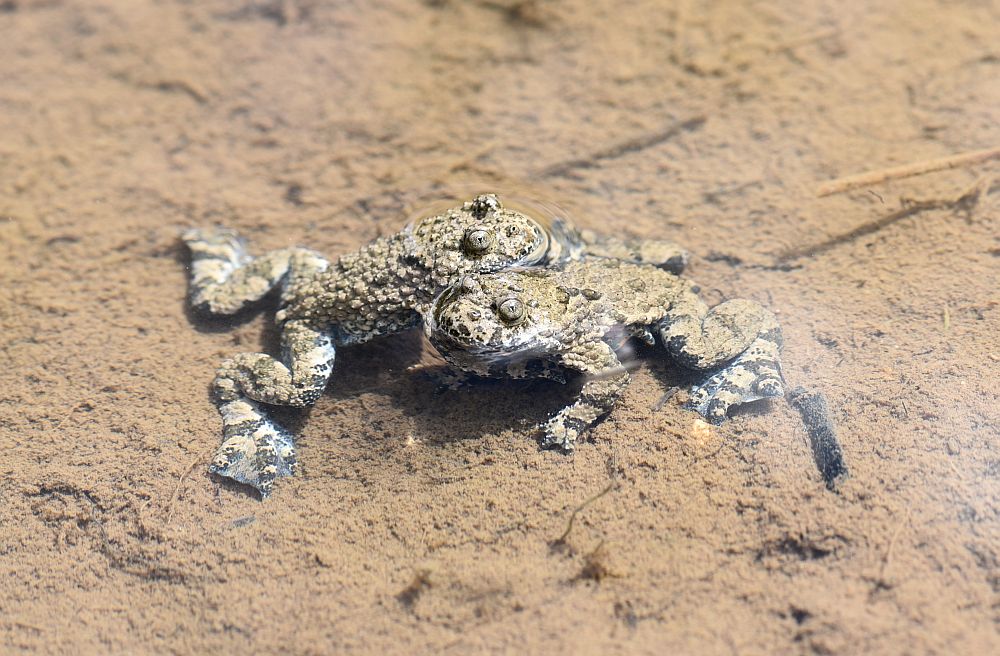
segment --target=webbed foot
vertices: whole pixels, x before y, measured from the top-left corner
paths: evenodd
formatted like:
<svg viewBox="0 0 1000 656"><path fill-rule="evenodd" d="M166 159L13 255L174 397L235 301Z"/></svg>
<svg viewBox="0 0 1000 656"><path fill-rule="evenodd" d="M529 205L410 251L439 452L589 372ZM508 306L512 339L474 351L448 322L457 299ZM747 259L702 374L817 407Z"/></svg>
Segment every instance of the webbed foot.
<svg viewBox="0 0 1000 656"><path fill-rule="evenodd" d="M216 453L209 468L210 472L256 488L263 499L268 497L276 479L293 475L298 464L292 436L283 428L269 419L255 402L243 398L222 404L220 410L223 416L225 440Z"/></svg>
<svg viewBox="0 0 1000 656"><path fill-rule="evenodd" d="M542 448L559 447L564 453L572 453L575 449L576 442L581 433L589 427L591 422L586 421L578 417L568 416L566 412L561 412L538 427L542 432L540 443Z"/></svg>
<svg viewBox="0 0 1000 656"><path fill-rule="evenodd" d="M784 388L779 354L782 343L781 331L773 317L769 312L764 327L756 339L745 351L730 362L713 373L701 383L692 387L690 398L685 407L696 410L713 424L720 424L726 419L729 411L733 407L758 400L783 396Z"/></svg>

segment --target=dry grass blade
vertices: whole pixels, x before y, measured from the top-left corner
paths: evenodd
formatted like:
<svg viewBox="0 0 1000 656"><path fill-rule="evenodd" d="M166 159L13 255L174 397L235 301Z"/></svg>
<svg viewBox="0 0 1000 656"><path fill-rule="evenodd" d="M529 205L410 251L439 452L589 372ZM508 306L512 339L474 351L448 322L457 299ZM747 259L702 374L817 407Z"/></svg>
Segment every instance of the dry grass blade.
<svg viewBox="0 0 1000 656"><path fill-rule="evenodd" d="M571 532L577 515L590 505L609 493L618 486L616 481L611 481L606 487L596 494L586 500L574 509L569 518L565 531L552 544L556 546L563 545Z"/></svg>
<svg viewBox="0 0 1000 656"><path fill-rule="evenodd" d="M823 197L852 190L861 187L877 184L891 180L900 179L937 171L960 168L983 162L1000 157L1000 147L970 152L874 171L844 177L829 181L820 185L816 192L818 197Z"/></svg>

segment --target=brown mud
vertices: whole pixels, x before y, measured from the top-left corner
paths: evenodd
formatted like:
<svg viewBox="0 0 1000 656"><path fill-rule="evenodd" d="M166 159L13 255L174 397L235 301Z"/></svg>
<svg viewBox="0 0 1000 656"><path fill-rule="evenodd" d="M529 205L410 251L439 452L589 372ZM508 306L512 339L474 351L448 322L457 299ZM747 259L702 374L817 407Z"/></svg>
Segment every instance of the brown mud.
<svg viewBox="0 0 1000 656"><path fill-rule="evenodd" d="M995 3L969 1L716 3L511 0L363 1L259 0L175 2L7 0L0 2L0 531L0 651L99 653L371 652L780 653L987 653L1000 651L1000 308L998 304L1000 165L993 161L818 198L817 185L832 178L1000 146L1000 14ZM529 429L567 396L551 383L502 384L442 395L406 369L421 359L419 338L407 336L342 351L332 386L311 412L279 414L299 434L302 475L282 482L267 503L205 473L220 427L207 390L215 366L229 353L275 347L268 310L214 323L195 322L185 310L185 256L177 237L185 227L219 222L243 231L259 251L298 243L337 255L394 229L421 201L472 185L554 201L571 210L584 227L680 241L696 255L690 270L711 302L742 295L768 304L784 323L786 377L826 396L851 475L831 492L824 485L798 412L783 401L741 412L719 429L698 424L676 396L655 409L669 383L667 364L650 352L618 408L571 457L539 451Z"/></svg>

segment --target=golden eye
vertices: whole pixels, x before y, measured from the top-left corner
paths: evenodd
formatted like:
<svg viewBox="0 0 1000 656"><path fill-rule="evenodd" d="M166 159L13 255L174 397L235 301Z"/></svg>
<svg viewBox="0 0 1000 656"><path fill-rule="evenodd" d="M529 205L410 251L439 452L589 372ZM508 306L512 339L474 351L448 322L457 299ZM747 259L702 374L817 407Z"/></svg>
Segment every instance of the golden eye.
<svg viewBox="0 0 1000 656"><path fill-rule="evenodd" d="M518 322L524 318L525 314L524 304L517 298L511 297L500 302L497 307L497 313L501 320L509 324L513 324Z"/></svg>
<svg viewBox="0 0 1000 656"><path fill-rule="evenodd" d="M490 249L494 242L494 236L491 230L480 227L476 227L468 230L465 234L463 240L463 246L466 251L471 254L480 254L485 252Z"/></svg>

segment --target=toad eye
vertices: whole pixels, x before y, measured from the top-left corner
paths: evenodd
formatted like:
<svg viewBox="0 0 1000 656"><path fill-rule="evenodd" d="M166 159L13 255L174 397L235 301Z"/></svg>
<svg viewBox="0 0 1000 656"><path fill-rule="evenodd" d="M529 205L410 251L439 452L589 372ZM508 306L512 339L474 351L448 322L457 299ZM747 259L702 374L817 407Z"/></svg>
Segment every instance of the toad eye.
<svg viewBox="0 0 1000 656"><path fill-rule="evenodd" d="M463 238L463 246L466 252L472 254L480 254L486 252L494 244L494 235L490 229L479 227L469 228Z"/></svg>
<svg viewBox="0 0 1000 656"><path fill-rule="evenodd" d="M508 324L514 324L522 320L525 315L525 308L520 299L513 297L502 300L497 307L497 313L500 319Z"/></svg>

